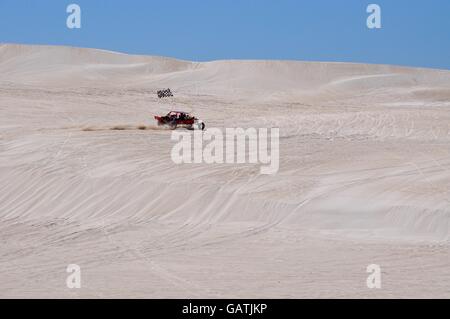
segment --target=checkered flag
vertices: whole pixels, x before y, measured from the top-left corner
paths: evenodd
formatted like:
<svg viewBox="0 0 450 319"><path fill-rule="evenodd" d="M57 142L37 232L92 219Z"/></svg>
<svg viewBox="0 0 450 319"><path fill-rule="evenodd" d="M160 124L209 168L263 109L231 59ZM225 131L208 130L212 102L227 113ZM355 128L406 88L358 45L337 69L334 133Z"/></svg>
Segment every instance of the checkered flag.
<svg viewBox="0 0 450 319"><path fill-rule="evenodd" d="M171 91L169 87L168 89L160 90L157 91L157 94L159 98L173 97L173 93Z"/></svg>

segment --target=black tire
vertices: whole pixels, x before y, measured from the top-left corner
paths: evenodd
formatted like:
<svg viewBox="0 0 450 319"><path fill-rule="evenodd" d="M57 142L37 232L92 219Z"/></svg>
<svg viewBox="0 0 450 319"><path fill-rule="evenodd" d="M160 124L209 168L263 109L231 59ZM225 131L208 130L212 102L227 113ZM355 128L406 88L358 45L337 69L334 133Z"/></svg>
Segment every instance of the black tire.
<svg viewBox="0 0 450 319"><path fill-rule="evenodd" d="M171 130L175 130L177 127L177 123L175 122L171 122L169 125L169 126Z"/></svg>
<svg viewBox="0 0 450 319"><path fill-rule="evenodd" d="M205 123L202 122L202 131L204 131L206 127Z"/></svg>

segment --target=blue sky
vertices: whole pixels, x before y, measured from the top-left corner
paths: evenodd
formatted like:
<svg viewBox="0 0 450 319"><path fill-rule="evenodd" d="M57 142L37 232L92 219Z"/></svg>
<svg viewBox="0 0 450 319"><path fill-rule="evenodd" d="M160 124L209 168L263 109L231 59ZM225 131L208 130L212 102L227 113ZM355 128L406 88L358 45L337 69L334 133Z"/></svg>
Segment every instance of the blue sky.
<svg viewBox="0 0 450 319"><path fill-rule="evenodd" d="M130 53L169 56L183 59L201 61L220 59L280 59L318 61L339 61L392 64L450 69L450 0L308 0L144 0L0 0L0 43L52 44L99 48ZM366 6L371 3L378 3L382 9L382 30L369 30L366 26ZM82 29L71 30L66 27L66 6L75 2L82 8Z"/></svg>

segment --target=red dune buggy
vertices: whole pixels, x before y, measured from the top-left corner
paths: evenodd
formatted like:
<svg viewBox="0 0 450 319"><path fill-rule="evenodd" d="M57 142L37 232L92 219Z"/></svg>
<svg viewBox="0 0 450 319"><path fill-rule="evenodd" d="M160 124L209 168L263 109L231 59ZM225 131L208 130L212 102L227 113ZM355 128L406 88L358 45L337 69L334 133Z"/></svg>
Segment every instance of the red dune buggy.
<svg viewBox="0 0 450 319"><path fill-rule="evenodd" d="M204 130L206 126L205 126L204 122L193 116L188 113L184 112L171 111L167 115L163 116L154 116L157 122L158 126L167 126L172 129L176 129L178 127L184 127L192 130L196 129L200 130Z"/></svg>

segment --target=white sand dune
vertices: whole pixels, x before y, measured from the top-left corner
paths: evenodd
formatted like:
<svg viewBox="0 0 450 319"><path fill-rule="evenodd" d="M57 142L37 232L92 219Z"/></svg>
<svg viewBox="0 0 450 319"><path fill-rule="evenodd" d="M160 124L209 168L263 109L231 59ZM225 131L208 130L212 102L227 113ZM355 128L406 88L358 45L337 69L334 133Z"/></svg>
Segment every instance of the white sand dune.
<svg viewBox="0 0 450 319"><path fill-rule="evenodd" d="M450 71L408 68L383 65L281 61L218 61L202 63L159 57L134 56L92 49L0 44L0 170L2 178L0 197L0 297L289 297L450 297ZM277 175L259 175L259 166L223 164L175 165L171 160L171 131L156 129L152 116L174 109L190 111L202 118L209 127L280 127L280 169ZM383 268L383 289L371 290L366 287L367 265L376 263ZM67 264L79 264L82 269L82 289L69 290L65 284ZM175 93L174 99L158 100L155 90L168 87Z"/></svg>

